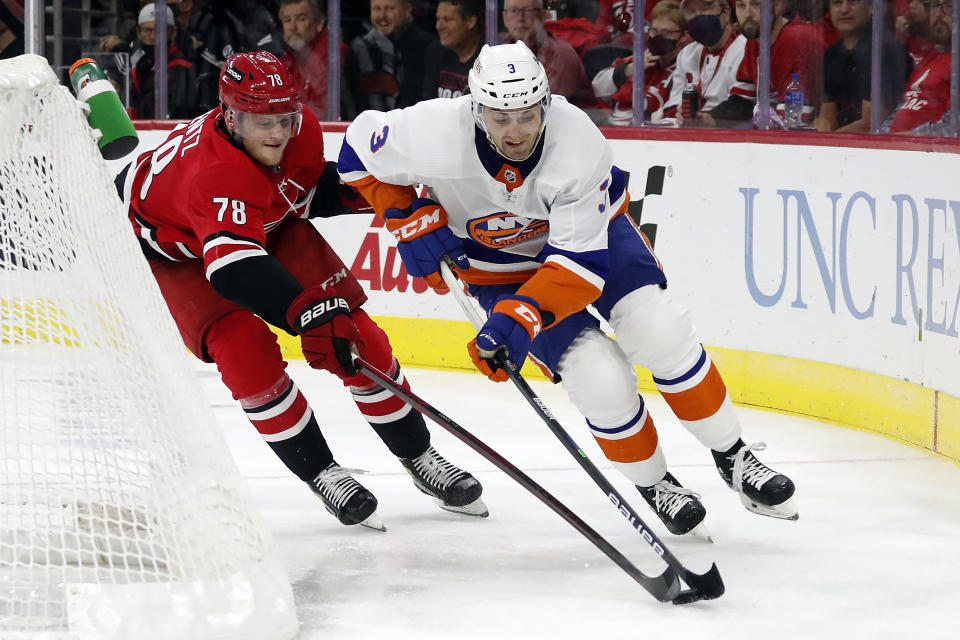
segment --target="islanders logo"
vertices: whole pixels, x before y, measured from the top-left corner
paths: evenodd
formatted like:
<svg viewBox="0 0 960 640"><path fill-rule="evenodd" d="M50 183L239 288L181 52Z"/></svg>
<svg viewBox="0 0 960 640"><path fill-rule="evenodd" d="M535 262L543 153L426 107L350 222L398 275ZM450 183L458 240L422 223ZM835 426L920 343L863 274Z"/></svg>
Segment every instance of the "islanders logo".
<svg viewBox="0 0 960 640"><path fill-rule="evenodd" d="M494 249L502 249L514 246L549 232L549 223L545 220L536 220L515 215L508 212L500 212L472 220L468 223L468 232L470 237L482 245Z"/></svg>

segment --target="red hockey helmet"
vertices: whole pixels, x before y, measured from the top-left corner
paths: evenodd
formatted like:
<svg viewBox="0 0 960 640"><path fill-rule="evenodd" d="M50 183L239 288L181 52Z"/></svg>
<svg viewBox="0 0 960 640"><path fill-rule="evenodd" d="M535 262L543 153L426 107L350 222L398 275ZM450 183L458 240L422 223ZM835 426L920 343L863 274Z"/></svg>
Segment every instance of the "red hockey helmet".
<svg viewBox="0 0 960 640"><path fill-rule="evenodd" d="M274 55L265 51L238 53L229 57L224 65L219 84L219 95L228 127L232 132L236 125L236 117L242 113L265 114L297 114L294 136L299 132L301 105L297 89L293 84L286 69Z"/></svg>

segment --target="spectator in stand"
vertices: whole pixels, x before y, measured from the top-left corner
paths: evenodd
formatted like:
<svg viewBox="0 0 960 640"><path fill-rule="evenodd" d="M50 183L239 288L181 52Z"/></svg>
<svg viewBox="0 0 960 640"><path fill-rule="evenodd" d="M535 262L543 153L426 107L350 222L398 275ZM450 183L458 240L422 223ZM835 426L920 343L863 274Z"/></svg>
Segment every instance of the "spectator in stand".
<svg viewBox="0 0 960 640"><path fill-rule="evenodd" d="M503 21L507 30L508 42L523 41L545 67L552 94L563 96L574 105L594 113L603 112L606 119L605 112L594 96L593 88L578 54L569 43L548 33L545 27L545 14L543 0L504 0Z"/></svg>
<svg viewBox="0 0 960 640"><path fill-rule="evenodd" d="M327 87L328 83L328 35L325 12L317 0L280 0L279 16L283 31L283 38L288 47L281 58L281 62L288 71L294 84L298 89L301 101L311 109L317 117L322 119L328 117ZM341 43L341 60L344 59L347 49L345 44Z"/></svg>
<svg viewBox="0 0 960 640"><path fill-rule="evenodd" d="M158 117L180 119L191 118L198 114L194 96L195 73L193 65L183 55L176 43L176 25L171 7L166 7L167 34L168 47L167 54L168 114L155 114L154 59L154 48L156 40L155 20L156 16L155 3L145 4L138 14L137 34L140 45L131 58L131 105L127 108L131 118L149 119Z"/></svg>
<svg viewBox="0 0 960 640"><path fill-rule="evenodd" d="M544 26L548 33L567 42L572 45L582 61L586 52L610 41L610 33L607 28L586 17L577 15L578 9L574 3L566 0L556 0L548 4L549 9L545 9L545 21Z"/></svg>
<svg viewBox="0 0 960 640"><path fill-rule="evenodd" d="M811 24L820 31L824 47L828 47L841 38L830 19L829 8L830 0L788 0L800 19Z"/></svg>
<svg viewBox="0 0 960 640"><path fill-rule="evenodd" d="M219 105L218 88L219 76L226 59L237 52L251 51L256 48L257 34L254 25L263 23L263 8L244 0L208 0L192 8L186 40L189 41L187 56L194 64L197 71L197 102L201 111L206 111Z"/></svg>
<svg viewBox="0 0 960 640"><path fill-rule="evenodd" d="M646 88L645 95L644 120L657 124L663 118L663 109L671 92L673 73L679 51L692 41L686 31L686 18L679 2L675 0L661 0L651 13L651 21L644 53L644 80ZM616 126L628 126L632 123L633 101L633 83L634 69L633 56L617 59L610 67L596 74L593 79L594 92L598 98L611 101L611 108L608 124Z"/></svg>
<svg viewBox="0 0 960 640"><path fill-rule="evenodd" d="M933 46L929 40L930 19L929 10L930 0L909 0L906 14L896 17L895 26L898 38L907 48L911 63L911 70L916 67L927 54Z"/></svg>
<svg viewBox="0 0 960 640"><path fill-rule="evenodd" d="M430 47L427 56L427 69L423 86L424 99L437 98L456 98L469 92L467 81L468 74L483 44L484 14L483 0L439 0L436 10L436 25L439 41Z"/></svg>
<svg viewBox="0 0 960 640"><path fill-rule="evenodd" d="M351 41L344 67L344 76L350 90L350 109L344 113L344 119L351 119L365 109L387 110L410 106L422 99L427 52L436 39L412 22L412 0L371 0L370 7L371 30Z"/></svg>
<svg viewBox="0 0 960 640"><path fill-rule="evenodd" d="M872 109L871 97L872 40L871 13L872 8L870 0L831 0L829 15L841 39L829 46L824 56L823 71L824 82L823 103L818 117L813 124L818 131L856 132L869 132ZM903 89L907 75L908 61L904 48L893 38L884 37L882 47L882 58L881 115L881 120L890 113Z"/></svg>
<svg viewBox="0 0 960 640"><path fill-rule="evenodd" d="M18 17L11 9L6 7L4 3L0 2L0 59L10 58L24 54L24 41L22 15Z"/></svg>
<svg viewBox="0 0 960 640"><path fill-rule="evenodd" d="M687 22L687 32L694 41L683 48L678 55L672 79L671 93L664 108L663 122L675 122L679 126L699 126L699 121L685 123L679 113L682 93L688 81L687 76L699 92L700 113L711 110L729 97L748 42L746 37L735 32L731 20L731 7L728 0L684 0L682 4Z"/></svg>
<svg viewBox="0 0 960 640"><path fill-rule="evenodd" d="M634 8L634 0L599 0L598 7L597 24L606 27L609 31L613 43L632 47L635 6ZM654 7L661 0L648 0L645 5L645 17L647 22L652 21L652 11Z"/></svg>
<svg viewBox="0 0 960 640"><path fill-rule="evenodd" d="M770 90L773 106L782 114L786 88L794 74L799 75L804 92L803 122L811 123L815 109L819 102L821 68L823 57L823 47L818 30L808 23L776 14L771 21ZM757 101L757 87L760 49L759 45L761 13L761 0L736 0L735 7L742 35L748 39L742 60L728 98L716 106L701 113L701 125L709 127L717 125L730 126L752 122Z"/></svg>
<svg viewBox="0 0 960 640"><path fill-rule="evenodd" d="M908 133L918 135L952 135L952 124L949 117L951 64L950 54L952 23L952 2L948 0L935 0L930 6L930 40L934 47L923 59L910 75L899 106L881 129L893 133Z"/></svg>

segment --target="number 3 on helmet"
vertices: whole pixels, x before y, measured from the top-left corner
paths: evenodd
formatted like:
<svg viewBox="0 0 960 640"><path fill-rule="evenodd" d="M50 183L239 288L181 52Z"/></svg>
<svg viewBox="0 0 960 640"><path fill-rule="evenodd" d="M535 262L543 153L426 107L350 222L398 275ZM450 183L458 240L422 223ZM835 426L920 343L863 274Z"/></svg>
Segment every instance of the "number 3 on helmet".
<svg viewBox="0 0 960 640"><path fill-rule="evenodd" d="M290 124L293 137L299 133L302 121L302 107L297 91L285 68L275 56L265 51L250 52L231 55L225 63L219 80L219 95L225 123L231 134L243 136L245 114L276 115L284 125Z"/></svg>

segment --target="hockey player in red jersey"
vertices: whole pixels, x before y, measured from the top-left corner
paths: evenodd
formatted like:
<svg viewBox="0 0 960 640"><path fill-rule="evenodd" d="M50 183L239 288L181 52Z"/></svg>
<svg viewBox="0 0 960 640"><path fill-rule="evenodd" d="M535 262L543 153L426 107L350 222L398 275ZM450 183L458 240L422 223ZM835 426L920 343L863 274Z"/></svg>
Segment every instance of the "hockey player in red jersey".
<svg viewBox="0 0 960 640"><path fill-rule="evenodd" d="M763 464L754 454L761 446L746 444L723 379L695 335L692 320L666 289L666 277L645 236L627 213L629 202L625 174L614 165L610 145L590 119L560 96L551 96L544 67L522 42L483 48L469 74L470 94L454 100L431 100L391 112L365 111L348 127L337 166L344 181L360 190L398 239L398 250L409 273L437 283L439 263L446 254L489 316L468 349L475 366L495 381L508 379L495 355L502 352L519 368L528 356L562 384L607 458L635 485L672 534L695 532L706 511L699 499L669 472L654 423L639 393L634 364L649 368L660 391L682 424L710 451L720 475L752 512L795 520L793 481ZM617 339L606 336L590 306L613 327ZM413 184L427 185L425 196L414 191Z"/></svg>
<svg viewBox="0 0 960 640"><path fill-rule="evenodd" d="M302 105L284 67L268 52L232 55L224 65L219 84L220 106L172 132L156 150L142 154L117 177L117 184L146 257L187 346L200 360L216 363L223 380L263 438L287 467L311 488L340 522L383 529L374 495L337 464L321 432L316 414L287 372L276 338L266 323L299 336L304 356L311 367L332 372L348 387L362 415L411 475L416 486L447 510L486 516L478 480L442 458L433 448L422 416L354 369L351 349L408 388L385 333L361 308L367 297L359 284L308 219L342 212L349 194L339 181L335 164L324 161L322 133L316 116Z"/></svg>

